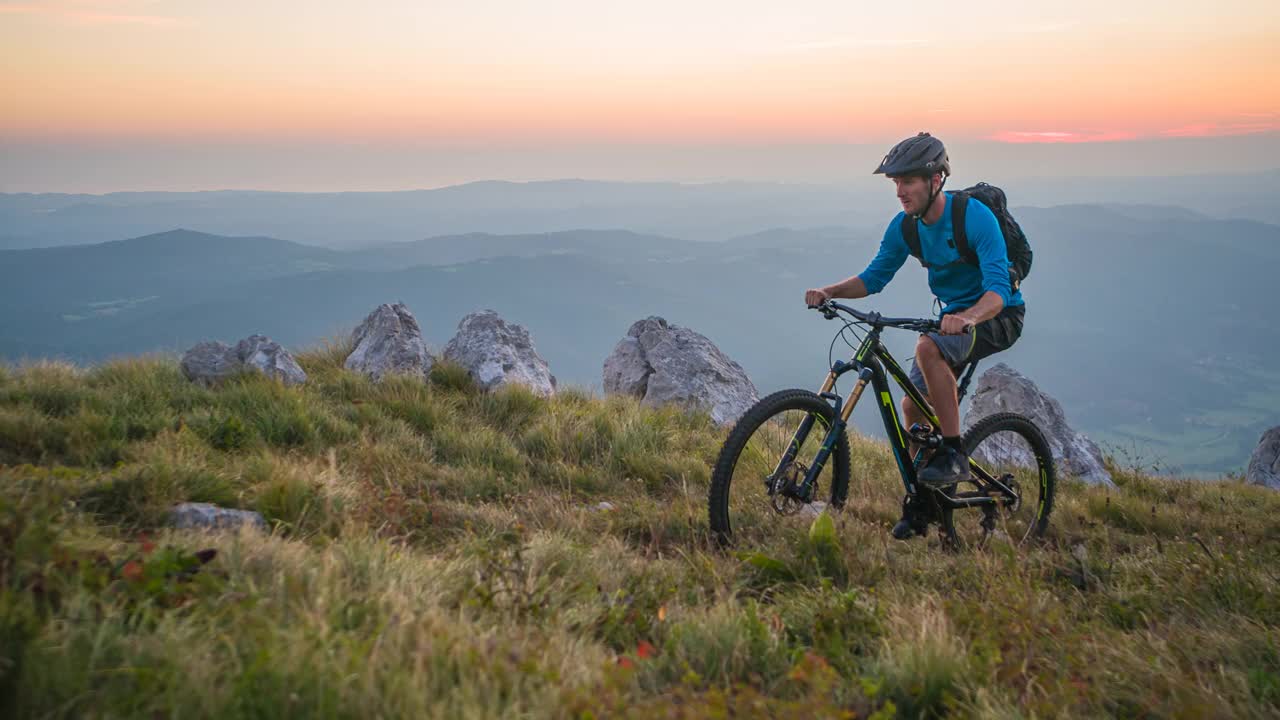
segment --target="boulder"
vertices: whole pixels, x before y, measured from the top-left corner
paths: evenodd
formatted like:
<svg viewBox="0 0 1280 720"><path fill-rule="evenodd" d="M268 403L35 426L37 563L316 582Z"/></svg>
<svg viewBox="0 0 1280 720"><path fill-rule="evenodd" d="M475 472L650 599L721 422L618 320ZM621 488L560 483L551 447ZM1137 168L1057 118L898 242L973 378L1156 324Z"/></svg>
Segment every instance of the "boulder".
<svg viewBox="0 0 1280 720"><path fill-rule="evenodd" d="M1263 433L1257 446L1251 456L1246 473L1247 482L1273 489L1280 490L1280 425L1270 429Z"/></svg>
<svg viewBox="0 0 1280 720"><path fill-rule="evenodd" d="M381 304L371 312L352 334L353 350L345 361L345 368L367 374L376 381L388 374L404 374L424 376L430 369L434 361L428 352L417 320L404 304Z"/></svg>
<svg viewBox="0 0 1280 720"><path fill-rule="evenodd" d="M262 530L267 530L267 523L258 512L224 508L208 503L181 503L172 508L169 513L169 525L181 529L233 529L248 525Z"/></svg>
<svg viewBox="0 0 1280 720"><path fill-rule="evenodd" d="M188 380L206 385L213 385L242 371L243 368L235 349L221 342L215 341L204 341L197 344L185 352L180 361L181 370Z"/></svg>
<svg viewBox="0 0 1280 720"><path fill-rule="evenodd" d="M673 402L707 410L715 422L722 425L734 423L758 398L757 391L741 366L726 356L706 337L689 329L670 324L662 317L650 317L634 323L603 365L603 385L605 393L624 394L640 397L644 403L654 405Z"/></svg>
<svg viewBox="0 0 1280 720"><path fill-rule="evenodd" d="M1014 412L1031 418L1039 427L1048 441L1060 475L1075 475L1089 484L1113 485L1110 474L1104 467L1101 452L1096 444L1070 427L1059 402L1039 389L1032 381L1003 363L999 363L987 370L980 378L974 391L964 424L966 430L982 418L1001 412ZM995 444L983 443L977 456L980 461L995 463L1006 462L1022 465L1033 465L1029 449L1022 442L1008 443L1002 448L997 435Z"/></svg>
<svg viewBox="0 0 1280 720"><path fill-rule="evenodd" d="M180 363L182 371L189 380L209 386L214 385L231 376L246 370L253 370L282 381L287 385L303 384L308 377L288 351L264 335L253 335L242 340L234 347L215 341L206 341L197 344L184 353Z"/></svg>
<svg viewBox="0 0 1280 720"><path fill-rule="evenodd" d="M280 380L286 385L304 384L307 378L306 374L287 350L266 336L260 335L253 335L240 341L235 348L235 355L244 368L252 368L270 377Z"/></svg>
<svg viewBox="0 0 1280 720"><path fill-rule="evenodd" d="M520 384L543 396L549 396L555 393L556 381L544 359L538 354L528 331L522 326L504 321L494 310L485 310L465 316L459 324L457 332L447 345L443 357L464 367L476 383L485 390L492 390L510 384Z"/></svg>

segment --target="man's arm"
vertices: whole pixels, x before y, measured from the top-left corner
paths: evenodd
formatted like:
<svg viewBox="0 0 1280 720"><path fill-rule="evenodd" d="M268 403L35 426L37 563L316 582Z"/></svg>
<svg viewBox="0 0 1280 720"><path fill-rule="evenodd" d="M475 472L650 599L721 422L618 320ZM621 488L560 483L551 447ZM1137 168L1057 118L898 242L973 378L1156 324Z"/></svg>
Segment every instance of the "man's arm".
<svg viewBox="0 0 1280 720"><path fill-rule="evenodd" d="M806 305L813 306L829 298L857 299L880 292L902 266L909 254L906 244L902 237L901 224L903 216L901 212L888 226L876 256L862 273L835 284L819 289L812 289L806 292Z"/></svg>
<svg viewBox="0 0 1280 720"><path fill-rule="evenodd" d="M994 317L1002 310L1005 304L1003 299L996 291L986 291L976 304L964 310L943 316L941 322L941 330L943 335L962 334L968 326L975 325Z"/></svg>
<svg viewBox="0 0 1280 720"><path fill-rule="evenodd" d="M853 276L843 281L822 288L807 290L806 295L806 305L815 306L827 299L837 298L850 299L856 299L865 297L869 294L863 281L860 276Z"/></svg>

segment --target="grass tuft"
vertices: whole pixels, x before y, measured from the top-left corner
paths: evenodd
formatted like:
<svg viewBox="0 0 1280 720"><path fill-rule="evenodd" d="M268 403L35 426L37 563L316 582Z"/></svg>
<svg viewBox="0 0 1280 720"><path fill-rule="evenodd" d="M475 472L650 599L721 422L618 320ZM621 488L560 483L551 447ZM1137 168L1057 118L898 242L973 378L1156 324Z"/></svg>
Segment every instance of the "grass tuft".
<svg viewBox="0 0 1280 720"><path fill-rule="evenodd" d="M901 483L885 446L852 436L853 483L843 513L776 523L727 553L710 542L705 521L709 471L725 435L706 415L568 388L547 399L517 387L482 393L458 366L439 361L427 379L388 377L377 383L342 368L348 341L338 340L297 356L311 379L295 388L248 373L211 390L186 382L172 358L119 359L87 370L53 362L0 368L0 716L79 716L768 717L1271 717L1280 713L1279 494L1234 480L1206 483L1153 477L1129 466L1110 489L1063 482L1047 538L1025 545L996 540L984 548L943 554L936 537L897 544L886 536L900 509ZM165 513L185 500L261 511L272 529L210 535L166 529Z"/></svg>

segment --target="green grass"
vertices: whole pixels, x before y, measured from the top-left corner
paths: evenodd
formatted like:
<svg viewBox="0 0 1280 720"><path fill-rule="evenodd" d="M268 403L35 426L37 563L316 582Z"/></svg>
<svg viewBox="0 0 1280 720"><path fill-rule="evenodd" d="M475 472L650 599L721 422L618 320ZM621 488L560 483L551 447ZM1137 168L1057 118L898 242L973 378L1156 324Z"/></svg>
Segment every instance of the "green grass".
<svg viewBox="0 0 1280 720"><path fill-rule="evenodd" d="M971 717L1275 717L1280 702L1280 494L1230 481L1208 483L1154 478L1115 462L1117 489L1063 484L1047 538L1038 544L943 553L935 537L895 544L887 533L899 510L901 486L885 445L852 437L854 476L847 505L829 528L783 523L760 546L720 551L708 542L705 502L710 469L724 434L704 415L568 390L549 400L519 389L481 394L458 368L440 364L425 382L396 377L376 384L341 369L345 349L339 343L300 356L311 382L295 389L249 374L212 390L189 385L171 360L142 357L83 370L53 363L0 369L0 717ZM206 535L165 529L165 510L179 501L207 501L263 512L272 531Z"/></svg>

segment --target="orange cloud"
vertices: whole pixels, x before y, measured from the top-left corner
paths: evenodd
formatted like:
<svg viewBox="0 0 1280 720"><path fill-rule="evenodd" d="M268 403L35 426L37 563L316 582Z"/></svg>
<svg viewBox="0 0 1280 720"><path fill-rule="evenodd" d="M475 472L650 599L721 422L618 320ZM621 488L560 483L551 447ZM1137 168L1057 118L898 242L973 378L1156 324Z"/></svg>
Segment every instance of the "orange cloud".
<svg viewBox="0 0 1280 720"><path fill-rule="evenodd" d="M1162 131L1160 135L1167 137L1211 137L1256 134L1280 130L1280 122L1276 121L1268 122L1230 123L1198 123Z"/></svg>
<svg viewBox="0 0 1280 720"><path fill-rule="evenodd" d="M1077 132L1051 131L1014 131L1004 130L991 135L988 139L1008 143L1075 143L1112 142L1137 139L1138 134L1124 131L1099 131Z"/></svg>

